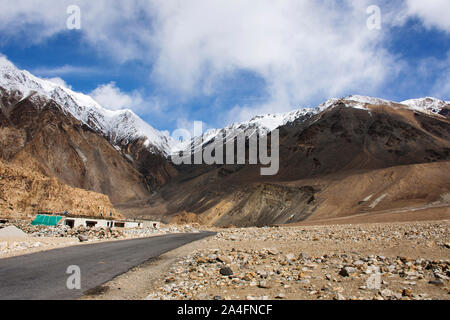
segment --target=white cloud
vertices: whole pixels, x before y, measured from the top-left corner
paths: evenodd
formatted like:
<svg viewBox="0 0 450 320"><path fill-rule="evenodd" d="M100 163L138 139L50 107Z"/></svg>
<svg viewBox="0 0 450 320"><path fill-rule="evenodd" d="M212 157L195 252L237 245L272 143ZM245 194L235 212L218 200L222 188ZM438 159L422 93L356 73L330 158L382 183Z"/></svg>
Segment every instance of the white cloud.
<svg viewBox="0 0 450 320"><path fill-rule="evenodd" d="M83 67L68 65L63 65L65 66L55 67L41 67L31 70L32 73L39 76L48 77L60 76L64 75L79 74L91 74L98 73L98 70L97 70L93 68Z"/></svg>
<svg viewBox="0 0 450 320"><path fill-rule="evenodd" d="M444 31L450 33L450 1L446 0L407 0L406 7L407 5L406 13L407 17L416 17L420 19L427 28L437 28Z"/></svg>
<svg viewBox="0 0 450 320"><path fill-rule="evenodd" d="M51 82L61 86L65 87L69 89L73 89L72 88L70 85L66 83L66 81L59 77L54 77L52 78L43 78L43 79Z"/></svg>
<svg viewBox="0 0 450 320"><path fill-rule="evenodd" d="M155 41L158 45L159 51L153 76L172 88L189 95L201 92L205 94L220 90L223 77L238 70L249 71L264 79L271 99L264 105L236 106L230 114L233 119L247 119L249 115L264 112L276 112L285 111L296 105L311 102L318 98L340 95L350 90L357 91L364 87L365 92L375 92L387 75L395 73L394 60L380 45L384 34L366 29L367 7L363 1L346 1L339 6L330 1L282 1L260 0L257 5L251 0L203 1L199 0L185 1L158 1Z"/></svg>
<svg viewBox="0 0 450 320"><path fill-rule="evenodd" d="M101 85L90 93L89 95L101 105L108 109L114 110L129 109L138 110L142 106L143 102L143 98L139 92L135 91L129 94L123 92L118 88L114 82L109 83Z"/></svg>
<svg viewBox="0 0 450 320"><path fill-rule="evenodd" d="M374 2L367 0L322 1L300 0L275 1L271 0L206 0L136 0L118 1L98 0L94 1L82 0L43 1L37 0L14 0L14 6L10 5L10 0L0 0L0 34L12 38L19 32L25 34L30 42L38 42L66 29L67 5L75 4L81 7L82 25L81 34L87 43L120 62L137 60L148 66L153 81L181 100L197 96L218 94L223 86L230 85L223 81L238 71L249 71L266 82L265 95L269 97L266 102L234 106L227 116L219 115L226 122L242 120L258 113L286 111L297 105L310 105L325 98L353 93L378 95L386 79L394 77L400 65L383 47L387 32L368 30L366 8ZM420 0L408 0L409 16L416 15L422 19L426 25L447 28L449 0L424 1ZM112 108L128 107L139 99L139 95L122 93L115 85L108 84L95 90L95 94ZM402 7L397 1L396 5L382 5L383 23L391 19L392 12ZM62 70L55 70L47 77L60 76ZM158 103L149 103L159 109ZM436 10L439 3L443 10ZM439 12L444 17L436 17ZM38 27L30 28L30 24Z"/></svg>

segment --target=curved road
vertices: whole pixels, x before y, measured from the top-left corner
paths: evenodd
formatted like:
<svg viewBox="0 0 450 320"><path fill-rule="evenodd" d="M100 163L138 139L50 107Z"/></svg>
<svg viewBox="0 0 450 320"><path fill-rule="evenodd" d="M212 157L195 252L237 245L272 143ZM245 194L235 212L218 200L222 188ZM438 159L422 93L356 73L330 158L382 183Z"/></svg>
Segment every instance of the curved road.
<svg viewBox="0 0 450 320"><path fill-rule="evenodd" d="M64 248L22 256L4 259L0 259L0 300L63 300L80 298L86 291L97 287L128 271L132 268L172 250L192 242L214 235L214 233L199 233L195 234L177 234L148 238L109 242ZM71 290L67 288L67 280L72 275L66 273L69 266L79 266L81 273L81 290Z"/></svg>

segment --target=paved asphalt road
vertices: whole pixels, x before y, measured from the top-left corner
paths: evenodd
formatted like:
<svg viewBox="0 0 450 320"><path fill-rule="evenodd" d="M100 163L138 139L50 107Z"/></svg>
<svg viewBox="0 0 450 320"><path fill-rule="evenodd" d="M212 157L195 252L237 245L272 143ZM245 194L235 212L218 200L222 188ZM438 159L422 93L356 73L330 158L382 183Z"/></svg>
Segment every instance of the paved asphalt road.
<svg viewBox="0 0 450 320"><path fill-rule="evenodd" d="M0 300L65 300L79 298L86 291L95 288L147 261L186 244L214 235L213 233L199 233L197 234L177 234L140 239L110 242L64 248L22 256L4 259L0 259ZM79 266L81 271L81 290L69 290L66 284L70 274L66 273L68 267L74 265Z"/></svg>

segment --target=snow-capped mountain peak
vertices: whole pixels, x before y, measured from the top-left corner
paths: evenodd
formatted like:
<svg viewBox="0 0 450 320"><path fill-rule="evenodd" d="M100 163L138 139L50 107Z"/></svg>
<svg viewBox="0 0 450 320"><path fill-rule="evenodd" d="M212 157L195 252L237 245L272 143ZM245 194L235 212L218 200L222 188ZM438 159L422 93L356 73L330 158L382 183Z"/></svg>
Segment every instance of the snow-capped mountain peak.
<svg viewBox="0 0 450 320"><path fill-rule="evenodd" d="M424 98L407 100L402 102L397 102L373 97L357 95L351 95L346 97L329 99L325 102L316 108L319 113L337 105L338 102L342 102L346 107L368 110L368 105L374 106L383 105L397 107L401 105L415 111L431 114L439 114L442 110L444 108L449 105L449 102L443 101L435 98L429 97Z"/></svg>
<svg viewBox="0 0 450 320"><path fill-rule="evenodd" d="M173 142L171 138L149 125L132 111L127 109L123 110L114 111L104 108L91 97L82 93L76 92L70 89L47 80L41 79L24 70L20 70L5 58L0 56L0 88L11 94L20 95L22 98L39 99L45 98L57 102L63 109L63 111L68 113L91 128L107 137L113 145L120 142L129 142L136 139L143 139L146 146L153 152L160 152L167 156L173 146Z"/></svg>
<svg viewBox="0 0 450 320"><path fill-rule="evenodd" d="M190 147L194 150L200 150L200 148L223 138L225 143L234 139L243 132L248 138L256 134L263 136L282 126L286 125L302 117L309 117L317 113L317 110L310 108L305 108L285 113L268 114L257 116L248 121L238 122L221 129L213 129L208 131L199 137L195 137L190 141L186 141L175 146L172 150L172 154L182 151L187 151Z"/></svg>
<svg viewBox="0 0 450 320"><path fill-rule="evenodd" d="M408 107L417 111L426 111L434 113L440 113L445 107L450 105L450 102L444 101L431 97L425 97L427 98L412 99L401 102L401 104L408 106Z"/></svg>
<svg viewBox="0 0 450 320"><path fill-rule="evenodd" d="M315 108L304 108L285 113L268 114L257 116L248 121L235 123L222 129L211 129L199 137L195 137L190 141L179 142L175 141L169 136L155 129L130 110L111 111L103 107L88 95L76 92L70 89L47 80L41 79L24 70L20 70L4 57L0 56L0 88L11 94L15 94L22 99L47 99L52 100L59 104L63 110L96 131L104 135L115 146L141 138L145 146L154 153L161 153L166 156L185 150L202 147L219 138L225 137L225 142L233 139L243 132L248 136L255 134L265 135L277 128L288 124L300 119L307 119L328 109L337 106L341 101L346 107L367 110L369 105L388 105L395 106L402 105L415 111L431 114L441 113L444 108L449 108L450 103L429 97L420 99L407 100L399 103L378 98L356 95L352 95L338 99L330 99Z"/></svg>
<svg viewBox="0 0 450 320"><path fill-rule="evenodd" d="M346 107L370 111L369 106L386 105L396 107L402 105L415 111L431 114L439 114L448 103L434 98L427 98L404 101L400 103L383 99L373 97L357 95L351 95L343 98L333 98L328 100L315 108L304 108L286 113L259 115L248 121L236 123L221 129L216 129L210 130L201 136L193 138L192 141L187 141L178 144L172 149L172 153L188 150L190 147L195 150L199 150L200 146L205 146L218 139L224 137L226 141L236 138L239 134L244 133L249 137L254 134L265 135L269 133L275 129L293 122L302 118L306 119L329 109L337 106L341 101Z"/></svg>

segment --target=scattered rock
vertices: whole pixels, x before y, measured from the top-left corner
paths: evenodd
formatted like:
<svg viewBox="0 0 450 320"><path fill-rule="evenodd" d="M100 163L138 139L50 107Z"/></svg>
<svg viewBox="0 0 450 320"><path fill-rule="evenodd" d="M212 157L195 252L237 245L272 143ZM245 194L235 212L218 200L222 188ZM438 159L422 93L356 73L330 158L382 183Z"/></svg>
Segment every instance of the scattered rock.
<svg viewBox="0 0 450 320"><path fill-rule="evenodd" d="M347 299L342 295L343 294L337 293L334 298L334 300L343 301Z"/></svg>
<svg viewBox="0 0 450 320"><path fill-rule="evenodd" d="M304 253L300 253L299 255L299 259L301 260L305 260L310 258L309 257L308 255Z"/></svg>
<svg viewBox="0 0 450 320"><path fill-rule="evenodd" d="M448 222L433 223L389 224L313 227L228 229L219 231L215 237L205 239L205 243L212 242L211 246L206 245L182 259L169 270L166 277L174 276L176 280L170 284L162 283L160 288L155 289L153 296L163 299L194 299L207 290L209 300L216 294L223 295L224 299L238 299L242 297L258 300L269 298L259 296L260 292L265 292L273 298L286 298L276 290L289 288L289 296L302 299L370 300L435 299L446 298L448 290L437 290L430 286L426 296L423 292L414 292L424 287L417 285L421 279L441 279L436 285L445 285L450 273L449 260L433 260L415 257L420 251L412 249L409 257L366 255L363 250L357 251L368 238L372 239L370 244L379 251L393 244L398 244L404 241L413 247L423 249L428 240L441 244L435 248L442 251L442 244L448 242ZM308 249L310 256L301 252L314 238L320 238L321 242ZM218 273L218 268L227 266L232 268L234 275ZM326 251L330 243L337 243L342 250ZM273 249L274 243L280 243L279 249ZM353 242L361 242L353 247ZM206 262L198 264L197 260ZM235 243L236 239L243 243Z"/></svg>
<svg viewBox="0 0 450 320"><path fill-rule="evenodd" d="M344 269L343 267L339 273L339 275L343 276L344 277L349 277L353 274L356 273L357 270L355 268L351 267L344 267Z"/></svg>
<svg viewBox="0 0 450 320"><path fill-rule="evenodd" d="M411 290L407 289L404 289L402 292L402 296L404 297L408 297L412 298L412 294Z"/></svg>
<svg viewBox="0 0 450 320"><path fill-rule="evenodd" d="M286 297L287 296L283 293L279 293L279 294L275 296L275 299L285 299Z"/></svg>
<svg viewBox="0 0 450 320"><path fill-rule="evenodd" d="M264 281L260 281L258 285L259 288L268 289L272 288L271 287L268 282L269 281L262 280Z"/></svg>
<svg viewBox="0 0 450 320"><path fill-rule="evenodd" d="M388 289L385 289L381 291L380 294L381 296L385 298L389 298L393 296L393 292L392 291Z"/></svg>
<svg viewBox="0 0 450 320"><path fill-rule="evenodd" d="M291 263L295 261L295 256L292 254L287 254L285 257L287 262Z"/></svg>
<svg viewBox="0 0 450 320"><path fill-rule="evenodd" d="M223 255L219 256L218 256L216 260L225 264L230 264L231 262L231 260L227 257Z"/></svg>
<svg viewBox="0 0 450 320"><path fill-rule="evenodd" d="M227 267L224 267L220 269L220 274L223 276L232 276L233 274L233 272L231 268Z"/></svg>
<svg viewBox="0 0 450 320"><path fill-rule="evenodd" d="M83 235L79 235L78 238L80 242L88 242L89 240L89 238L87 236Z"/></svg>
<svg viewBox="0 0 450 320"><path fill-rule="evenodd" d="M368 290L380 290L381 288L381 276L377 274L374 274L370 276L366 282L366 286Z"/></svg>
<svg viewBox="0 0 450 320"><path fill-rule="evenodd" d="M437 279L429 281L429 284L437 286L443 286L444 284L444 282L443 281L439 279Z"/></svg>

